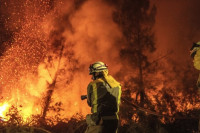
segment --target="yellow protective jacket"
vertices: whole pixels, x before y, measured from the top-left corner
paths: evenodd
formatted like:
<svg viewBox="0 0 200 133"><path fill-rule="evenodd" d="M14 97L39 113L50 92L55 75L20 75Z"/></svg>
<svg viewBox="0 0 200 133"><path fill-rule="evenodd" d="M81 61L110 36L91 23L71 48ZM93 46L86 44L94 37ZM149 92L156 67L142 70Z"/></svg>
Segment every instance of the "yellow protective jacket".
<svg viewBox="0 0 200 133"><path fill-rule="evenodd" d="M87 90L87 100L88 104L91 108L91 112L94 113L98 112L99 114L100 112L101 116L107 116L116 114L119 110L119 106L121 97L121 86L112 76L108 75L109 76L105 76L102 78L97 79L89 83Z"/></svg>
<svg viewBox="0 0 200 133"><path fill-rule="evenodd" d="M195 56L194 57L193 64L194 62L194 67L198 70L200 70L200 49L198 47L198 51L197 49Z"/></svg>
<svg viewBox="0 0 200 133"><path fill-rule="evenodd" d="M200 70L200 50L198 47L196 53L197 54L195 54L193 62L194 63L194 67L198 70ZM200 88L200 74L199 77L197 81L197 87Z"/></svg>

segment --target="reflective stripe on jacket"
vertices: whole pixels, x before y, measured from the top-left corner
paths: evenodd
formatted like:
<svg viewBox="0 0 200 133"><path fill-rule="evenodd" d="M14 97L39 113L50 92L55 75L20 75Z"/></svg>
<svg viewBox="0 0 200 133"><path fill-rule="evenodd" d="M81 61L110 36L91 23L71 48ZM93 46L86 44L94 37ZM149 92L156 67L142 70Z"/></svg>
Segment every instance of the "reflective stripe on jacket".
<svg viewBox="0 0 200 133"><path fill-rule="evenodd" d="M115 114L119 111L119 107L121 95L121 88L120 84L111 76L109 75L103 78L100 78L89 83L87 90L87 94L88 98L87 100L88 104L91 108L91 112L94 113L98 112L102 114L103 115L107 115L107 116Z"/></svg>

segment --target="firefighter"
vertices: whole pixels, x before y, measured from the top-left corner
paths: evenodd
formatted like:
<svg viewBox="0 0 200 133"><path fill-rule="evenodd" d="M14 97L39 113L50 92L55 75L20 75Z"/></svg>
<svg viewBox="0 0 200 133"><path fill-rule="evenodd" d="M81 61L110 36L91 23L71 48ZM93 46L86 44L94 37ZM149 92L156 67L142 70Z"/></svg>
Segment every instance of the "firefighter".
<svg viewBox="0 0 200 133"><path fill-rule="evenodd" d="M193 43L193 45L190 52L191 56L193 59L194 67L198 70L200 70L200 41L196 43ZM198 92L200 95L200 74L199 77L197 81Z"/></svg>
<svg viewBox="0 0 200 133"><path fill-rule="evenodd" d="M118 123L118 115L119 107L121 96L121 87L120 83L115 80L111 75L108 75L108 69L107 65L102 62L98 61L100 62L94 62L96 63L90 65L89 70L89 74L92 75L92 80L94 80L89 83L87 90L87 102L88 104L91 108L91 114L86 115L86 121L88 125L87 129L85 133L117 133Z"/></svg>
<svg viewBox="0 0 200 133"><path fill-rule="evenodd" d="M200 41L196 43L193 43L193 45L191 49L190 54L193 59L193 63L195 68L198 70L200 70ZM197 81L198 93L199 95L200 93L200 73ZM199 116L198 131L198 133L200 133L200 116Z"/></svg>

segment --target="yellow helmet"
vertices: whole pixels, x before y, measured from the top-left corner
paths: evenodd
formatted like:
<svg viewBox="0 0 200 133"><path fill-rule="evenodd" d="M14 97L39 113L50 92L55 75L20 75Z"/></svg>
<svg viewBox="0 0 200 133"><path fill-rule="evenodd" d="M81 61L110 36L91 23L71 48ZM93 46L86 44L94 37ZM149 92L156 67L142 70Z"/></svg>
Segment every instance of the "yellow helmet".
<svg viewBox="0 0 200 133"><path fill-rule="evenodd" d="M108 66L104 63L100 61L96 62L90 65L89 70L89 74L91 75L96 72L102 72L108 69Z"/></svg>
<svg viewBox="0 0 200 133"><path fill-rule="evenodd" d="M196 43L193 43L193 45L191 49L190 50L190 54L193 59L196 54L197 50L199 50L200 46L200 41Z"/></svg>

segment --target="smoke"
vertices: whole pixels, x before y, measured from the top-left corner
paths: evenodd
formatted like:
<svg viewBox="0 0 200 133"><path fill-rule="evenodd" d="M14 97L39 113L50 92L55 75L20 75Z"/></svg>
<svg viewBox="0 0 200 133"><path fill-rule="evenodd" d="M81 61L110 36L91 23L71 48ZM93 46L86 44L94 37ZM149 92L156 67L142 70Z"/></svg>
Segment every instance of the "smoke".
<svg viewBox="0 0 200 133"><path fill-rule="evenodd" d="M52 99L52 105L61 101L65 110L64 116L70 117L75 114L80 112L84 114L89 113L86 101L80 101L80 94L86 94L87 86L91 80L88 74L88 65L97 61L102 61L108 64L110 73L114 75L121 70L122 66L128 68L133 65L130 61L126 64L121 64L120 52L124 42L122 33L117 24L113 22L113 13L116 9L112 5L117 3L112 0L108 3L101 0L62 0L56 1L50 0L40 1L42 0L33 1L29 0L11 1L1 1L1 22L0 27L2 27L1 35L5 38L1 40L2 48L2 55L0 59L0 88L3 99L9 101L9 104L13 104L22 105L24 111L28 115L41 112L42 103L41 102L42 98L45 97L48 86L53 80L56 73L58 74L55 88ZM157 38L157 54L166 53L169 51L174 51L169 57L177 64L186 64L191 61L189 58L189 49L193 41L198 41L200 24L200 19L198 18L199 8L197 7L199 0L193 0L193 2L185 1L163 1L156 2L157 8L157 12L155 30ZM59 60L60 51L62 46L64 47L61 60ZM128 76L132 76L132 70Z"/></svg>
<svg viewBox="0 0 200 133"><path fill-rule="evenodd" d="M185 88L184 92L187 92L189 88L197 89L194 87L198 76L198 72L194 69L192 60L190 56L190 49L193 42L197 42L200 36L199 32L200 28L200 19L198 14L200 10L198 6L200 2L197 0L187 1L189 0L180 1L182 0L172 1L173 0L167 1L162 0L158 1L153 1L157 7L157 13L155 27L156 42L157 48L156 55L162 56L164 53L168 53L167 58L161 59L165 65L167 77L171 77L171 79L177 79L172 81L178 85L171 84L177 86L186 86L191 85L187 88L183 87L177 88L178 91L181 88ZM182 80L186 75L190 77L190 74L194 75L186 82L182 82ZM185 74L190 70L189 74Z"/></svg>
<svg viewBox="0 0 200 133"><path fill-rule="evenodd" d="M190 103L186 102L194 99L198 99L198 96L196 94L196 81L198 76L198 72L194 69L192 60L190 56L190 50L192 43L198 41L200 36L199 32L200 28L200 21L199 14L200 10L198 7L200 1L196 0L189 1L187 0L181 0L173 1L171 0L167 1L161 0L151 1L156 4L157 9L157 13L155 26L156 46L157 47L156 56L161 56L167 54L169 54L161 61L164 65L165 71L163 72L165 80L163 83L162 93L165 91L172 95L177 107L176 111L184 108L185 104L192 104L191 106L185 107L189 109L192 108L198 108L196 105L199 103ZM156 95L160 95L158 91ZM186 94L188 99L186 100Z"/></svg>
<svg viewBox="0 0 200 133"><path fill-rule="evenodd" d="M186 0L179 0L175 1L171 0L168 1L162 0L158 1L154 1L157 7L157 14L156 19L155 30L157 41L157 48L159 53L166 53L166 51L173 51L173 54L171 54L170 58L174 58L173 59L177 64L181 64L185 65L192 62L189 55L189 51L192 45L192 43L198 41L200 37L199 31L200 29L200 21L199 14L200 10L198 6L200 2L199 0L190 0L192 1Z"/></svg>
<svg viewBox="0 0 200 133"><path fill-rule="evenodd" d="M66 50L68 49L69 45L73 48L69 51L73 51L73 58L79 61L71 66L76 67L79 69L70 75L74 77L71 84L68 84L65 89L61 89L61 91L55 91L55 97L58 96L60 97L62 95L63 100L61 101L66 101L66 98L70 98L69 99L66 105L75 105L78 110L78 108L83 111L86 106L83 102L79 100L81 94L86 94L86 89L87 85L90 81L90 77L88 75L88 66L92 63L98 61L102 61L108 64L110 69L110 73L115 73L119 70L121 66L119 63L119 49L118 44L121 37L121 34L117 27L117 25L113 22L112 17L113 8L112 8L105 4L101 0L93 1L91 0L84 3L81 8L74 13L69 15L65 12L63 16L68 16L68 20L70 23L71 31L67 27L63 30L62 35L65 39ZM56 28L63 24L57 23ZM68 64L72 61L70 61L68 57ZM67 112L74 112L71 110ZM70 71L66 74L69 75Z"/></svg>
<svg viewBox="0 0 200 133"><path fill-rule="evenodd" d="M88 84L91 80L88 74L88 65L97 61L102 61L108 64L112 74L116 73L120 69L121 65L119 62L119 43L122 36L117 26L112 19L112 13L114 9L100 0L93 1L93 0L57 1L25 1L21 0L20 2L5 2L4 5L6 16L4 20L5 24L4 25L5 29L12 33L10 41L5 41L4 45L6 49L1 57L1 88L3 100L7 100L11 104L23 107L23 112L26 117L31 115L40 113L42 105L41 100L45 97L48 85L52 83L56 73L58 73L58 77L52 99L52 105L61 101L65 110L64 116L69 117L80 112L83 114L89 113L89 108L87 108L86 101L80 101L80 94L86 94ZM60 49L62 45L64 48L58 69ZM13 7L12 9L7 7Z"/></svg>

